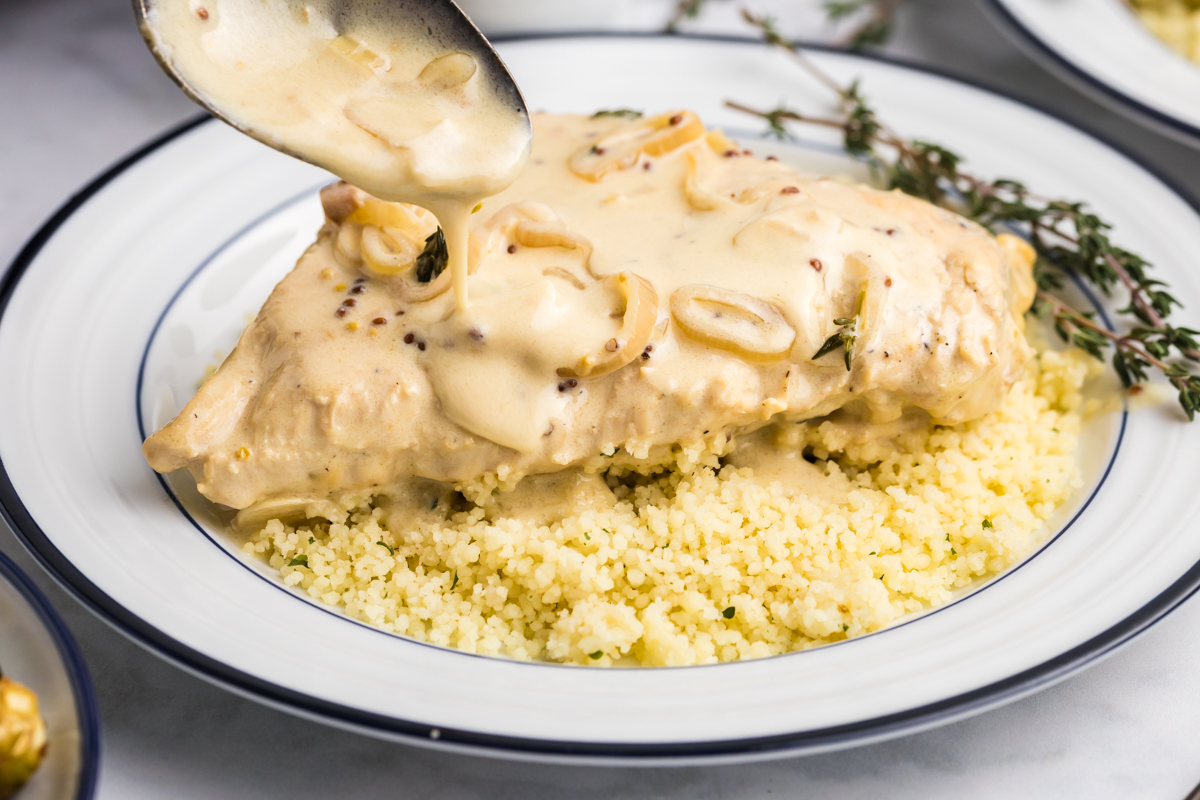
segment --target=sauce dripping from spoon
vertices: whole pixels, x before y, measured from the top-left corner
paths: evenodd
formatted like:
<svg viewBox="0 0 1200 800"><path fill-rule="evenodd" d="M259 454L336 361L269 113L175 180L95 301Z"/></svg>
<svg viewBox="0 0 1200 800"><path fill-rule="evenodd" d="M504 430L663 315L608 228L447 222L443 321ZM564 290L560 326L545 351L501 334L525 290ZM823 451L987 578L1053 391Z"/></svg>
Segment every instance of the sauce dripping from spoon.
<svg viewBox="0 0 1200 800"><path fill-rule="evenodd" d="M222 0L137 0L143 36L164 68L196 101L233 126L276 149L326 169L379 198L422 206L436 216L445 235L457 311L467 310L468 218L478 203L511 185L529 157L532 135L528 114L519 92L498 56L474 26L449 0L307 0L260 0L253 2Z"/></svg>

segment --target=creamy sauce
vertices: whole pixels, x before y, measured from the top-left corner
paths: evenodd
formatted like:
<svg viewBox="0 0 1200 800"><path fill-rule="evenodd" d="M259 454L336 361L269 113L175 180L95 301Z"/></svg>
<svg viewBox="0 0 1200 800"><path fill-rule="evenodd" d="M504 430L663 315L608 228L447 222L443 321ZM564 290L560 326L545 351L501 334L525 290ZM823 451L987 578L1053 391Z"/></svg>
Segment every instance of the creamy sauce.
<svg viewBox="0 0 1200 800"><path fill-rule="evenodd" d="M445 19L402 3L275 0L161 0L150 5L145 36L202 103L258 139L324 168L381 198L415 204L434 212L444 229L449 251L449 267L459 310L467 308L467 220L474 205L512 184L529 154L531 131L525 109L499 63L478 63Z"/></svg>
<svg viewBox="0 0 1200 800"><path fill-rule="evenodd" d="M414 245L437 226L426 211L378 201L343 183L323 193L329 220L311 249L275 290L228 359L175 420L147 440L144 451L156 470L190 469L205 496L227 505L345 503L421 479L445 482L598 469L615 462L663 463L677 447L724 441L768 424L837 415L848 424L957 423L995 410L1030 355L1021 318L1032 299L1031 252L1014 237L995 237L964 219L911 197L799 174L776 161L753 157L682 110L642 120L537 115L533 154L519 178L470 217L470 313L458 313L445 283L413 279ZM840 347L814 360L817 351L838 329L852 332L850 370ZM806 463L774 467L799 476L813 471Z"/></svg>

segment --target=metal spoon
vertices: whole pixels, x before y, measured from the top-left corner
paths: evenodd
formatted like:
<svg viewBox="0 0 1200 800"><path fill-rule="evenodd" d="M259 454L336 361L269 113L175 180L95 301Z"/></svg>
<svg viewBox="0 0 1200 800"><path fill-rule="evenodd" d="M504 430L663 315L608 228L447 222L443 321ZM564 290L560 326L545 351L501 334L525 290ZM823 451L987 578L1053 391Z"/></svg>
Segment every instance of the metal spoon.
<svg viewBox="0 0 1200 800"><path fill-rule="evenodd" d="M445 51L465 52L474 58L490 92L528 120L528 112L518 87L497 53L480 31L452 0L326 0L323 6L330 9L335 24L352 18L360 25L365 19L381 39L412 33L414 26L424 26L429 38ZM194 101L227 124L275 149L324 168L329 168L310 156L291 151L277 140L224 108L220 100L204 93L171 56L169 44L160 41L150 18L156 8L189 2L187 0L132 0L140 31L149 48L166 74ZM273 5L283 14L302 13L306 4L300 0L285 0ZM210 6L215 8L222 0L211 0Z"/></svg>

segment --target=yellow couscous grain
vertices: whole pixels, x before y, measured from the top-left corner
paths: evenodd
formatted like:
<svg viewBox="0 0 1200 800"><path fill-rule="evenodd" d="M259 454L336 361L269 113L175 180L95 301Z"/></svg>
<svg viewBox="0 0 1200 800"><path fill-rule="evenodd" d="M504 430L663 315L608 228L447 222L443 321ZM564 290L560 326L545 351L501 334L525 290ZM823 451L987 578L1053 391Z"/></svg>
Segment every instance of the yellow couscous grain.
<svg viewBox="0 0 1200 800"><path fill-rule="evenodd" d="M752 470L723 466L715 453L703 453L646 476L609 475L617 500L611 507L586 509L544 526L496 515L469 500L442 519L390 531L382 508L362 507L341 522L294 528L274 519L244 543L244 552L268 560L288 586L383 630L474 653L586 665L689 665L762 657L818 646L880 629L903 615L944 604L958 591L1009 566L1030 552L1044 534L1042 522L1082 484L1075 453L1080 427L1081 387L1092 366L1080 351L1043 351L997 410L978 420L952 427L926 426L902 435L887 447L849 442L833 423L795 425L793 436L823 471L823 491L809 492L754 477ZM458 488L465 498L486 498L498 482L494 479Z"/></svg>

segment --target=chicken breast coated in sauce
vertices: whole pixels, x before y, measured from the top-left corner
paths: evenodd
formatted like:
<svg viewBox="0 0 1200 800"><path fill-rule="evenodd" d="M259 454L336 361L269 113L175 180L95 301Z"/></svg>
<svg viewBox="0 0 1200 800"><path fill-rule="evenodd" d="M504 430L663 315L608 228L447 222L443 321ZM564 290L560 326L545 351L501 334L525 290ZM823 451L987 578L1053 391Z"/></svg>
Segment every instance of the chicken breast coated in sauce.
<svg viewBox="0 0 1200 800"><path fill-rule="evenodd" d="M993 411L1030 357L1021 317L1033 299L1032 250L1016 237L996 236L952 213L908 196L798 173L778 161L754 157L685 110L643 119L536 115L532 156L519 179L471 216L470 308L456 313L433 216L419 208L377 200L343 183L322 192L328 221L293 271L279 283L230 356L175 419L145 441L144 454L158 472L190 469L205 497L234 508L279 511L303 506L309 515L418 479L454 483L494 473L501 479L601 465L613 453L632 460L663 461L673 448L755 429L770 420L806 420L836 412L878 425L916 414L949 425Z"/></svg>

